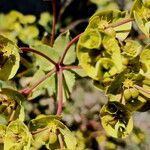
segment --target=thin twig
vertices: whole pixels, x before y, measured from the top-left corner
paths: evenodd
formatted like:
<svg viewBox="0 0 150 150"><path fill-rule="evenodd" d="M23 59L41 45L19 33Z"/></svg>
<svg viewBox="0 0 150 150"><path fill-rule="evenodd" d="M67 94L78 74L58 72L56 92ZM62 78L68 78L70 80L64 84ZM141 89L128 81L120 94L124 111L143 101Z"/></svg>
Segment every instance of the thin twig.
<svg viewBox="0 0 150 150"><path fill-rule="evenodd" d="M53 47L54 40L55 34L56 20L56 0L52 0L52 4L53 14L52 29L50 42L50 46Z"/></svg>
<svg viewBox="0 0 150 150"><path fill-rule="evenodd" d="M56 115L60 116L62 112L63 98L63 72L61 68L60 69L57 73L58 77L58 103L57 114Z"/></svg>
<svg viewBox="0 0 150 150"><path fill-rule="evenodd" d="M111 27L114 28L121 25L126 24L126 23L134 21L134 19L132 18L126 18L128 19L124 19L124 20L113 23L112 23L105 27L105 29L107 29Z"/></svg>
<svg viewBox="0 0 150 150"><path fill-rule="evenodd" d="M53 60L43 53L31 48L25 47L20 47L20 51L21 50L25 52L32 52L41 56L46 59L50 62L56 66L56 62L53 61Z"/></svg>
<svg viewBox="0 0 150 150"><path fill-rule="evenodd" d="M64 144L61 134L59 132L58 136L59 144L60 144L60 148L63 149L64 148Z"/></svg>
<svg viewBox="0 0 150 150"><path fill-rule="evenodd" d="M34 135L40 133L40 132L48 130L49 129L46 125L46 127L40 129L40 127L38 130L34 131L31 132L33 136Z"/></svg>
<svg viewBox="0 0 150 150"><path fill-rule="evenodd" d="M61 32L66 32L64 31L69 30L73 29L80 24L86 22L88 22L89 19L81 19L76 21L75 21L70 24L65 28L63 28L62 27Z"/></svg>
<svg viewBox="0 0 150 150"><path fill-rule="evenodd" d="M20 60L23 65L27 68L31 68L33 65L24 58L22 57L20 57Z"/></svg>
<svg viewBox="0 0 150 150"><path fill-rule="evenodd" d="M67 53L70 47L78 40L82 33L81 33L78 35L69 42L64 51L61 58L60 59L59 63L62 64Z"/></svg>
<svg viewBox="0 0 150 150"><path fill-rule="evenodd" d="M64 4L62 4L62 5L59 12L58 19L59 23L61 20L62 16L66 9L70 4L73 0L66 0Z"/></svg>
<svg viewBox="0 0 150 150"><path fill-rule="evenodd" d="M70 65L72 66L63 66L62 68L63 70L74 69L82 69L82 67L80 66Z"/></svg>
<svg viewBox="0 0 150 150"><path fill-rule="evenodd" d="M137 85L134 85L135 88L142 91L147 94L150 94L150 91L147 90Z"/></svg>
<svg viewBox="0 0 150 150"><path fill-rule="evenodd" d="M19 92L25 95L26 95L30 94L33 90L34 89L40 84L53 74L55 71L56 73L56 68L54 68L44 76L41 78L36 82L31 86L33 87L29 87L21 90Z"/></svg>

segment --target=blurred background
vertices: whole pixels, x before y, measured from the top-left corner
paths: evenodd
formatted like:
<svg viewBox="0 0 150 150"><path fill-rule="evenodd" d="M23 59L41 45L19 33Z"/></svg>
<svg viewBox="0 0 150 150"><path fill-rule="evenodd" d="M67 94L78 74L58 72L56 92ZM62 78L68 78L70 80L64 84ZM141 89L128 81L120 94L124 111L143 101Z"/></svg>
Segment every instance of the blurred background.
<svg viewBox="0 0 150 150"><path fill-rule="evenodd" d="M99 115L99 111L103 104L107 103L107 97L93 86L89 78L85 78L83 79L76 75L77 82L76 80L72 93L70 93L69 101L65 103L63 114L63 122L73 131L76 136L78 140L78 146L77 150L150 150L150 142L149 144L150 136L150 121L149 112L139 113L134 113L134 121L135 127L131 135L125 140L117 139L107 136L105 132L101 126ZM19 44L19 46L26 46L35 42L35 41L42 40L44 36L48 36L51 31L52 15L52 11L51 0L0 0L0 33L6 35L13 40ZM57 0L57 19L56 36L63 32L69 29L72 37L84 31L85 27L87 26L89 17L93 15L97 10L116 9L125 10L130 9L133 2L132 0ZM36 95L32 102L26 102L24 105L26 109L26 122L33 118L39 114L53 114L56 110L56 106L55 95L50 96L47 92L43 94ZM12 86L16 87L16 83L18 83L20 87L24 87L28 84L30 79L31 79L30 75L34 73L34 70L28 72L24 72L33 61L30 57L30 55L23 55L28 61L27 65L22 65L19 71L17 78L14 79L14 81L8 82L6 86ZM16 11L24 15L33 15L25 22L20 21L19 23L13 22L13 16L18 15ZM45 149L44 147L41 149Z"/></svg>

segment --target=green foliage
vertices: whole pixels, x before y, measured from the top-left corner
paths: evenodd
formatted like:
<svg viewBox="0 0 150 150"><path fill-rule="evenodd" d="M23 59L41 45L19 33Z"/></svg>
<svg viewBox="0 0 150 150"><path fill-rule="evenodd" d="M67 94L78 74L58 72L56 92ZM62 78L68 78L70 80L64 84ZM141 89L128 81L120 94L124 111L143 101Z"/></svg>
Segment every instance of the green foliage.
<svg viewBox="0 0 150 150"><path fill-rule="evenodd" d="M67 45L70 40L70 33L68 32L62 34L56 38L53 48L45 44L39 43L41 44L33 45L32 47L38 51L41 52L56 62L58 62L63 53L63 51ZM29 99L32 99L40 95L45 93L47 91L49 95L50 96L56 94L58 89L58 83L57 74L54 73L54 74L38 86L34 90L29 97ZM30 85L31 87L35 82L36 80L40 78L45 76L46 72L50 71L54 66L54 65L44 58L38 55L35 55L36 58L35 65L38 68L31 80ZM68 99L73 87L75 83L75 73L65 70L64 72L63 70L64 84L63 95L64 95L63 99L65 102L67 98ZM68 53L67 53L63 63L66 65L70 65L75 62L76 57L75 50L74 51L75 47L73 44L69 49Z"/></svg>
<svg viewBox="0 0 150 150"><path fill-rule="evenodd" d="M94 14L90 19L89 23L87 27L79 39L77 46L77 54L79 61L79 63L86 72L88 76L92 78L96 87L107 94L108 94L109 101L115 101L113 102L108 102L101 110L101 114L102 124L108 134L114 137L118 137L123 138L127 136L131 132L132 128L132 121L130 121L131 113L130 115L126 112L142 111L146 111L149 109L150 87L149 81L150 77L149 58L149 45L144 47L138 40L133 40L130 38L126 38L131 30L132 24L131 19L128 12L123 12L116 10L108 10L106 11L101 11ZM148 3L136 0L130 13L139 27L149 38L149 32L144 32L144 30L149 30L148 21L148 15L149 7ZM123 117L127 117L125 125L121 124L113 113L112 117L108 109L109 103L113 103L117 110L123 109L122 112L126 111ZM143 20L144 16L144 25L141 28L140 22L136 17L139 13ZM122 126L123 130L119 132L119 126ZM142 12L146 13L145 16Z"/></svg>
<svg viewBox="0 0 150 150"><path fill-rule="evenodd" d="M134 18L140 30L148 37L150 37L150 30L149 32L150 24L150 20L149 22L150 16L150 8L149 4L150 2L149 0L143 1L145 0L136 0L134 3L131 13L132 16L134 16Z"/></svg>
<svg viewBox="0 0 150 150"><path fill-rule="evenodd" d="M4 150L14 150L12 149L19 150L29 150L31 142L31 135L29 131L27 126L21 121L19 120L15 120L17 121L13 121L7 126L6 131L6 133L4 139Z"/></svg>
<svg viewBox="0 0 150 150"><path fill-rule="evenodd" d="M124 138L129 135L132 130L133 126L133 121L131 115L131 114L128 110L124 105L119 103L120 102L109 102L109 103L103 106L101 110L101 118L102 124L107 133L111 136L118 138Z"/></svg>
<svg viewBox="0 0 150 150"><path fill-rule="evenodd" d="M6 80L10 79L14 77L19 67L20 56L19 53L19 48L16 46L17 45L5 37L1 35L0 36L0 60L1 58L0 67L0 80Z"/></svg>
<svg viewBox="0 0 150 150"><path fill-rule="evenodd" d="M13 10L6 14L1 13L0 16L0 24L1 34L6 36L15 42L17 42L19 40L26 44L30 44L34 43L37 39L39 35L39 31L37 27L35 26L36 18L35 16L31 15L24 15L17 11Z"/></svg>
<svg viewBox="0 0 150 150"><path fill-rule="evenodd" d="M38 20L34 15L25 15L16 11L12 11L7 14L0 14L0 44L0 149L9 150L38 150L43 147L50 150L89 150L88 146L93 139L102 145L101 149L115 149L124 142L121 138L125 138L130 134L130 140L140 146L146 138L141 130L133 126L133 121L132 117L135 111L142 112L146 111L150 109L150 46L149 42L150 32L150 0L135 0L132 9L128 11L119 11L119 2L107 0L98 1L89 0L97 6L97 10L101 10L105 8L105 10L97 12L89 19L88 25L83 33L72 40L69 31L62 33L52 42L54 29L52 26L53 17L47 12L43 12ZM89 101L81 102L84 98L84 90L80 87L77 92L75 102L65 101L72 97L69 95L74 92L74 85L77 85L75 80L79 77L91 77L93 85L103 92L107 96L108 100L102 107L100 111L100 116L101 124L97 123L99 104L95 112L95 107L93 103L94 99L87 94L86 99L90 99L91 107L89 107ZM41 107L41 98L46 98L52 96L55 100L51 102L44 101L50 106L54 105L54 111L57 111L55 115L37 115L47 111L45 107L40 112L38 107ZM29 46L20 48L23 51L34 52L26 55L21 54L16 44L18 41ZM58 34L61 27L60 21L63 10L62 8L58 17L58 26L55 28ZM86 79L81 83L88 92L94 90L87 86ZM64 121L67 117L67 113L72 113L72 122ZM72 133L64 122L74 128L81 128ZM23 95L27 95L27 100L39 100L39 103L28 103ZM52 29L52 34L50 38L45 36L45 32L50 32ZM45 31L44 33L39 32L38 26L42 27ZM141 39L141 32L143 37L143 33L147 41ZM101 130L101 125L106 130L106 134ZM62 117L62 107L66 108ZM79 39L76 47L74 46L79 36ZM30 111L30 115L28 111L25 115L25 110ZM39 37L40 33L45 37ZM35 119L29 117L35 115ZM10 80L14 77L18 77L13 80ZM25 67L20 66L20 62ZM20 86L26 89L16 90L22 88ZM19 81L24 84L18 84ZM78 114L74 113L78 110ZM133 20L135 23L133 27ZM78 59L76 61L76 54Z"/></svg>
<svg viewBox="0 0 150 150"><path fill-rule="evenodd" d="M1 119L0 124L6 125L7 124L11 121L17 119L17 118L22 121L24 121L24 116L25 118L24 111L24 107L22 106L22 102L26 100L25 99L21 94L16 91L12 89L3 88L2 90L1 88L0 95L0 103L1 101L0 109L0 113Z"/></svg>
<svg viewBox="0 0 150 150"><path fill-rule="evenodd" d="M40 148L42 145L46 145L47 149L57 149L59 148L58 139L60 137L63 138L63 139L65 143L64 148L66 148L69 150L75 149L76 145L76 140L72 133L69 130L64 124L60 122L60 119L62 118L55 116L40 116L30 121L29 127L33 135L33 147L36 147L36 149ZM57 133L58 133L60 134L57 135ZM58 137L56 136L60 136Z"/></svg>

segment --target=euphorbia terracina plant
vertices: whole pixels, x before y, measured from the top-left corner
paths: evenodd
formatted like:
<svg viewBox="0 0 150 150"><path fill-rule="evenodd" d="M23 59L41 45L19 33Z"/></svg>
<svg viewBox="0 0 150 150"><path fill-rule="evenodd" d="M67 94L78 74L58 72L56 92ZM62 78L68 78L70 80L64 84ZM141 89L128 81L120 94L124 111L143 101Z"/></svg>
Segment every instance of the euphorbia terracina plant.
<svg viewBox="0 0 150 150"><path fill-rule="evenodd" d="M52 34L49 45L43 41L30 42L33 44L28 47L23 47L19 48L16 43L7 38L5 32L0 37L0 80L5 81L10 80L15 77L20 65L20 61L22 58L21 53L30 51L35 60L35 64L30 68L34 67L36 71L28 87L22 89L6 88L1 88L0 95L0 140L5 150L39 150L44 144L47 149L53 150L58 149L65 150L76 150L77 142L73 133L61 122L62 116L62 108L63 104L68 98L71 92L75 82L75 73L82 77L89 76L93 81L93 86L102 91L108 96L108 102L100 109L100 115L101 123L107 134L116 138L125 138L132 132L133 124L132 114L136 111L144 112L150 109L150 39L150 0L135 0L133 7L130 11L108 10L101 11L96 13L89 19L89 23L84 32L78 35L70 41L70 35L68 31L60 35L54 40L56 20L56 1L53 0L53 15ZM55 115L39 115L28 123L24 122L25 118L25 113L23 103L27 100L31 100L45 93L47 91L51 97L52 94L56 95L56 100L58 100L58 108ZM144 34L144 38L148 41L144 42L134 38L130 32L136 27L141 34ZM22 15L15 13L15 17L14 21L18 19ZM74 65L76 60L76 55L80 65ZM78 42L75 51L75 44L78 40Z"/></svg>

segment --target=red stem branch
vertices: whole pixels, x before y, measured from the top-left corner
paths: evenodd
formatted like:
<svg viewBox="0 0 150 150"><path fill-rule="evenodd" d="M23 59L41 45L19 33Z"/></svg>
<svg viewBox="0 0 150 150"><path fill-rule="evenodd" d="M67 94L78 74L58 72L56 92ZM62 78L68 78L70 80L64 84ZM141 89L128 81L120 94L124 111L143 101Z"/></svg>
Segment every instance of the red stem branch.
<svg viewBox="0 0 150 150"><path fill-rule="evenodd" d="M31 86L33 87L28 87L19 91L21 93L25 95L26 95L30 94L33 90L34 89L40 84L44 81L54 73L56 72L56 68L54 68L44 76L41 78L36 82Z"/></svg>
<svg viewBox="0 0 150 150"><path fill-rule="evenodd" d="M63 64L64 59L70 47L78 40L82 33L78 35L69 42L64 51L61 58L60 59L59 63L62 64Z"/></svg>
<svg viewBox="0 0 150 150"><path fill-rule="evenodd" d="M31 48L25 47L20 47L20 49L24 52L32 52L41 56L46 59L50 62L56 66L56 62L53 61L53 60L43 53Z"/></svg>
<svg viewBox="0 0 150 150"><path fill-rule="evenodd" d="M60 69L57 73L58 77L58 103L57 114L56 115L60 116L62 112L63 98L63 72L61 67Z"/></svg>
<svg viewBox="0 0 150 150"><path fill-rule="evenodd" d="M56 18L56 0L52 0L52 6L53 12L53 16L52 29L51 37L50 42L50 46L53 47L54 40L55 34Z"/></svg>
<svg viewBox="0 0 150 150"><path fill-rule="evenodd" d="M62 68L63 70L72 69L82 69L82 67L80 66L71 65L69 66L63 66Z"/></svg>

